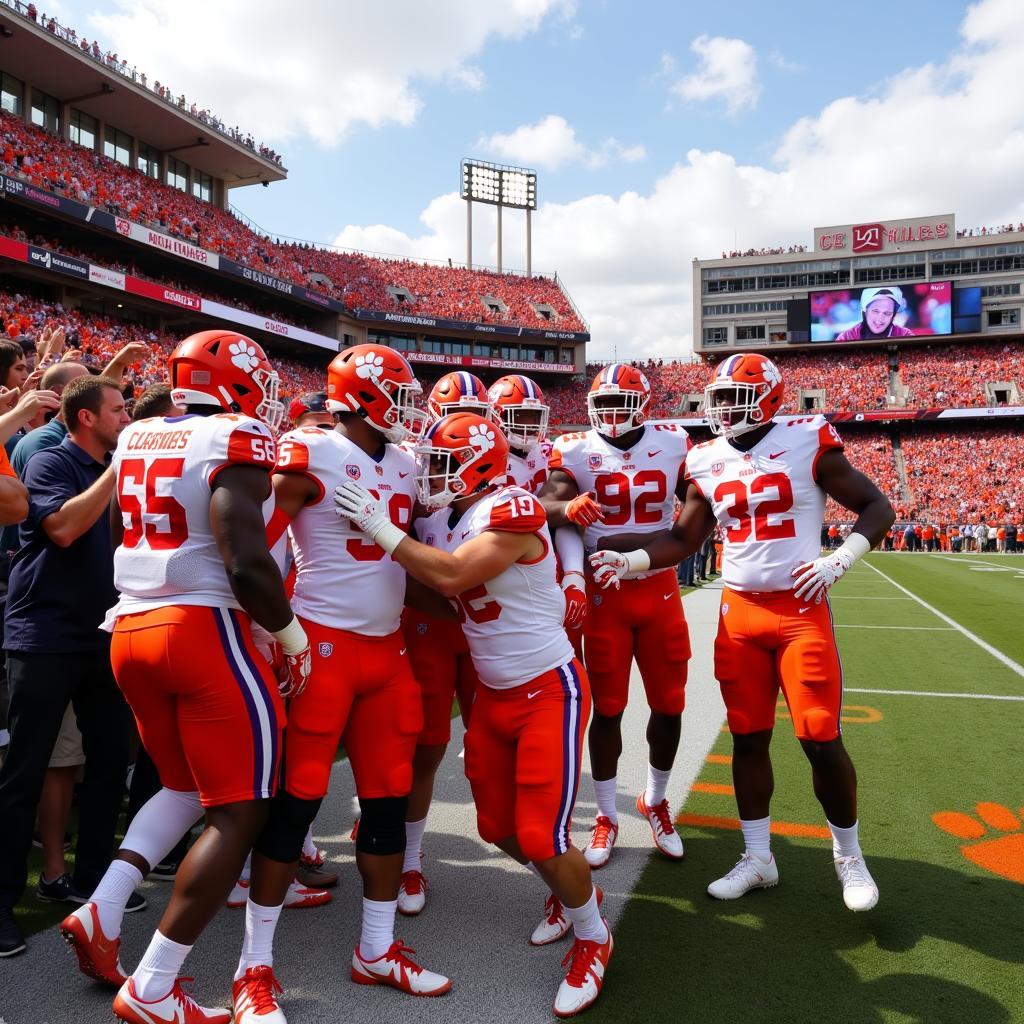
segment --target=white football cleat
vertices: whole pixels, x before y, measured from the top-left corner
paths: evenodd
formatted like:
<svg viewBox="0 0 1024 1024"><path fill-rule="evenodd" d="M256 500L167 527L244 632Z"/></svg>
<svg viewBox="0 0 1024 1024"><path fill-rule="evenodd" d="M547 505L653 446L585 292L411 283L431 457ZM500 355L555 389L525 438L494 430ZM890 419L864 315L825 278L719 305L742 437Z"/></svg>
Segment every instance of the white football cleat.
<svg viewBox="0 0 1024 1024"><path fill-rule="evenodd" d="M856 912L871 910L879 901L879 890L861 856L835 857L834 864L837 875L842 885L844 901L848 909Z"/></svg>
<svg viewBox="0 0 1024 1024"><path fill-rule="evenodd" d="M769 860L765 861L745 850L736 865L725 875L711 883L707 889L708 894L716 899L725 900L737 899L753 889L774 887L779 882L779 874L774 857L770 855Z"/></svg>
<svg viewBox="0 0 1024 1024"><path fill-rule="evenodd" d="M333 897L331 893L324 889L309 887L305 886L297 880L293 880L290 884L283 905L284 909L298 909L318 907L331 902Z"/></svg>
<svg viewBox="0 0 1024 1024"><path fill-rule="evenodd" d="M234 909L245 906L248 898L250 883L248 879L239 879L235 884L226 902L226 907Z"/></svg>
<svg viewBox="0 0 1024 1024"><path fill-rule="evenodd" d="M606 816L599 815L594 824L590 841L584 851L585 859L592 869L599 868L607 864L617 839L619 828L618 824Z"/></svg>
<svg viewBox="0 0 1024 1024"><path fill-rule="evenodd" d="M183 991L180 978L176 980L170 992L160 1000L144 1001L137 996L133 979L129 978L114 997L113 1010L115 1018L128 1024L153 1024L158 1021L167 1024L229 1024L232 1012L223 1008L208 1008L200 1006Z"/></svg>
<svg viewBox="0 0 1024 1024"><path fill-rule="evenodd" d="M413 870L402 873L398 897L398 911L405 916L416 916L424 909L428 885L427 881L421 872Z"/></svg>
<svg viewBox="0 0 1024 1024"><path fill-rule="evenodd" d="M558 941L568 933L571 927L563 905L555 894L551 893L545 903L544 916L533 932L529 943L534 946L542 946ZM600 887L595 886L596 897L599 908L603 902L603 892Z"/></svg>
<svg viewBox="0 0 1024 1024"><path fill-rule="evenodd" d="M357 945L352 957L351 980L359 984L370 985L385 984L412 995L429 997L440 996L450 991L452 984L450 979L425 969L414 963L407 954L416 952L403 945L400 940L392 943L387 952L375 960L364 960Z"/></svg>
<svg viewBox="0 0 1024 1024"><path fill-rule="evenodd" d="M571 1017L582 1012L595 1002L601 991L607 966L613 951L612 935L606 921L602 919L607 931L607 940L603 943L577 939L562 963L569 966L568 972L558 989L553 1007L554 1015L559 1018Z"/></svg>
<svg viewBox="0 0 1024 1024"><path fill-rule="evenodd" d="M242 977L233 983L233 1024L287 1024L285 1015L278 1004L276 997L282 990L270 966L262 965L248 969Z"/></svg>
<svg viewBox="0 0 1024 1024"><path fill-rule="evenodd" d="M645 802L645 794L641 793L637 798L636 805L638 812L648 820L656 847L667 857L674 860L683 859L684 851L682 840L672 823L671 816L667 799L663 800L653 808L648 808Z"/></svg>

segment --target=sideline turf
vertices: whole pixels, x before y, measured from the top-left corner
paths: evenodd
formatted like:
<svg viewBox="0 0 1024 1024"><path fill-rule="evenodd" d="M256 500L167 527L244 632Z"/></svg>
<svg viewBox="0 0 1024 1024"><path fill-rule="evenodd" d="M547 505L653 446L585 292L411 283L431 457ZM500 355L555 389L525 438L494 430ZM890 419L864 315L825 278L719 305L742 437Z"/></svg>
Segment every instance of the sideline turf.
<svg viewBox="0 0 1024 1024"><path fill-rule="evenodd" d="M772 839L782 878L778 887L731 902L713 901L704 892L708 883L732 866L743 846L740 832L727 828L682 826L687 855L682 865L653 858L616 929L616 951L602 1000L587 1016L594 1022L638 1016L647 1022L821 1024L822 1019L850 1024L1002 1024L1024 1020L1024 942L1020 926L1024 886L1000 874L1024 871L1024 790L1019 771L1020 734L1024 731L1024 703L849 693L845 707L844 737L859 771L862 842L881 892L880 906L866 915L846 911L832 866L829 840L789 836ZM1024 694L1024 679L957 632L837 629L847 687ZM925 555L872 555L882 571L1019 662L1024 656L1019 616L1024 590L1024 557L976 556L1014 571L976 572L967 564ZM945 626L914 601L850 600L904 595L868 568L859 565L835 590L834 614L837 625ZM811 791L808 768L782 705L773 747L776 786L772 820L819 829L826 824ZM735 820L727 734L721 735L682 813ZM972 835L964 839L941 829L931 818L938 812L958 812L939 821ZM694 637L694 644L712 643L712 637Z"/></svg>

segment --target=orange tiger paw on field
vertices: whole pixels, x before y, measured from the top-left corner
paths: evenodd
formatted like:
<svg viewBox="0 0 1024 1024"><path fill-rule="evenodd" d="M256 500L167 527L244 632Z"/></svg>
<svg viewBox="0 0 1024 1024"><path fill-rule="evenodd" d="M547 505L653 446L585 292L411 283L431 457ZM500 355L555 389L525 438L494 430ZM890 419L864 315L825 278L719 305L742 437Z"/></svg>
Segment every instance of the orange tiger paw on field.
<svg viewBox="0 0 1024 1024"><path fill-rule="evenodd" d="M948 834L964 840L978 840L961 846L961 853L974 864L1005 879L1024 885L1024 807L1019 814L1004 805L982 801L975 806L975 816L955 811L941 811L931 815L935 825Z"/></svg>

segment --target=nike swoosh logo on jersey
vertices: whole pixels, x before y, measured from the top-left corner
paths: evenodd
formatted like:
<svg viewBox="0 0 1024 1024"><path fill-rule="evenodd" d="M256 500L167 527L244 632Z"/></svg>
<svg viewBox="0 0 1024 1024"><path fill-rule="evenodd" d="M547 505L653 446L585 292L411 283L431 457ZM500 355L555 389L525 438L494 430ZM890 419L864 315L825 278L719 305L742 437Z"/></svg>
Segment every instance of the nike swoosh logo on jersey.
<svg viewBox="0 0 1024 1024"><path fill-rule="evenodd" d="M772 453L769 456L769 460L773 460L785 454L786 454L785 450L780 452Z"/></svg>
<svg viewBox="0 0 1024 1024"><path fill-rule="evenodd" d="M671 593L663 596L663 600L668 600L673 596Z"/></svg>
<svg viewBox="0 0 1024 1024"><path fill-rule="evenodd" d="M407 472L399 472L399 478L403 479L409 475L409 473Z"/></svg>
<svg viewBox="0 0 1024 1024"><path fill-rule="evenodd" d="M404 656L406 654L407 648L403 647L400 651L400 656Z"/></svg>
<svg viewBox="0 0 1024 1024"><path fill-rule="evenodd" d="M659 450L648 451L648 457L652 458L661 453L663 451L659 449Z"/></svg>
<svg viewBox="0 0 1024 1024"><path fill-rule="evenodd" d="M532 699L543 691L542 690L538 690L531 693L528 693L527 696L528 699Z"/></svg>
<svg viewBox="0 0 1024 1024"><path fill-rule="evenodd" d="M808 606L798 609L798 614L803 614L809 611L810 607Z"/></svg>
<svg viewBox="0 0 1024 1024"><path fill-rule="evenodd" d="M461 537L464 539L473 531L471 530L467 530L462 533Z"/></svg>

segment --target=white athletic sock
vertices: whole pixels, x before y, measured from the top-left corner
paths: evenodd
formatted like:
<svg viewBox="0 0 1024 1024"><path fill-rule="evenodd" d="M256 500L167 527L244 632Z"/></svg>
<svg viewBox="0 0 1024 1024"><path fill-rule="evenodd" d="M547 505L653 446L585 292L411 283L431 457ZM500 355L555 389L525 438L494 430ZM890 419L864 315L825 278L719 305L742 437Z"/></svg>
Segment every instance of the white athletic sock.
<svg viewBox="0 0 1024 1024"><path fill-rule="evenodd" d="M660 770L649 764L647 787L645 792L644 801L648 808L654 808L666 798L667 787L672 770Z"/></svg>
<svg viewBox="0 0 1024 1024"><path fill-rule="evenodd" d="M592 889L591 895L585 904L576 908L571 908L563 904L565 913L573 925L575 936L579 940L602 942L607 941L607 929L601 917L597 899L596 889Z"/></svg>
<svg viewBox="0 0 1024 1024"><path fill-rule="evenodd" d="M313 840L312 831L312 826L310 825L303 843L302 856L309 859L315 859L318 853L317 848Z"/></svg>
<svg viewBox="0 0 1024 1024"><path fill-rule="evenodd" d="M139 999L145 1002L154 1002L164 998L169 994L181 972L181 968L187 956L193 947L179 944L166 938L158 929L154 934L150 944L132 976L135 992Z"/></svg>
<svg viewBox="0 0 1024 1024"><path fill-rule="evenodd" d="M113 939L119 937L125 907L136 887L143 879L143 874L138 868L124 861L113 860L89 900L96 905L101 928L106 938Z"/></svg>
<svg viewBox="0 0 1024 1024"><path fill-rule="evenodd" d="M239 877L240 881L250 882L251 873L251 860L252 854L251 851L247 856Z"/></svg>
<svg viewBox="0 0 1024 1024"><path fill-rule="evenodd" d="M405 823L406 843L402 872L421 870L421 857L422 843L426 822L426 817L417 821Z"/></svg>
<svg viewBox="0 0 1024 1024"><path fill-rule="evenodd" d="M854 856L861 858L862 854L858 835L859 821L847 828L841 828L827 822L833 838L833 854L835 858Z"/></svg>
<svg viewBox="0 0 1024 1024"><path fill-rule="evenodd" d="M275 930L283 905L272 907L266 907L256 904L250 898L246 904L246 917L245 932L240 959L234 980L240 979L250 967L273 965L273 942Z"/></svg>
<svg viewBox="0 0 1024 1024"><path fill-rule="evenodd" d="M770 815L760 819L746 820L741 819L740 823L745 842L746 851L757 856L764 861L771 860L770 839Z"/></svg>
<svg viewBox="0 0 1024 1024"><path fill-rule="evenodd" d="M203 815L203 810L198 792L186 792L170 790L165 787L158 791L141 807L129 826L120 849L133 852L142 857L152 868L161 863L182 837Z"/></svg>
<svg viewBox="0 0 1024 1024"><path fill-rule="evenodd" d="M617 823L616 801L617 783L617 776L606 780L594 780L594 787L599 815L608 817L613 823Z"/></svg>
<svg viewBox="0 0 1024 1024"><path fill-rule="evenodd" d="M364 960L375 960L387 952L394 940L394 924L398 901L373 901L364 897L362 901L362 924L359 945L360 954Z"/></svg>

